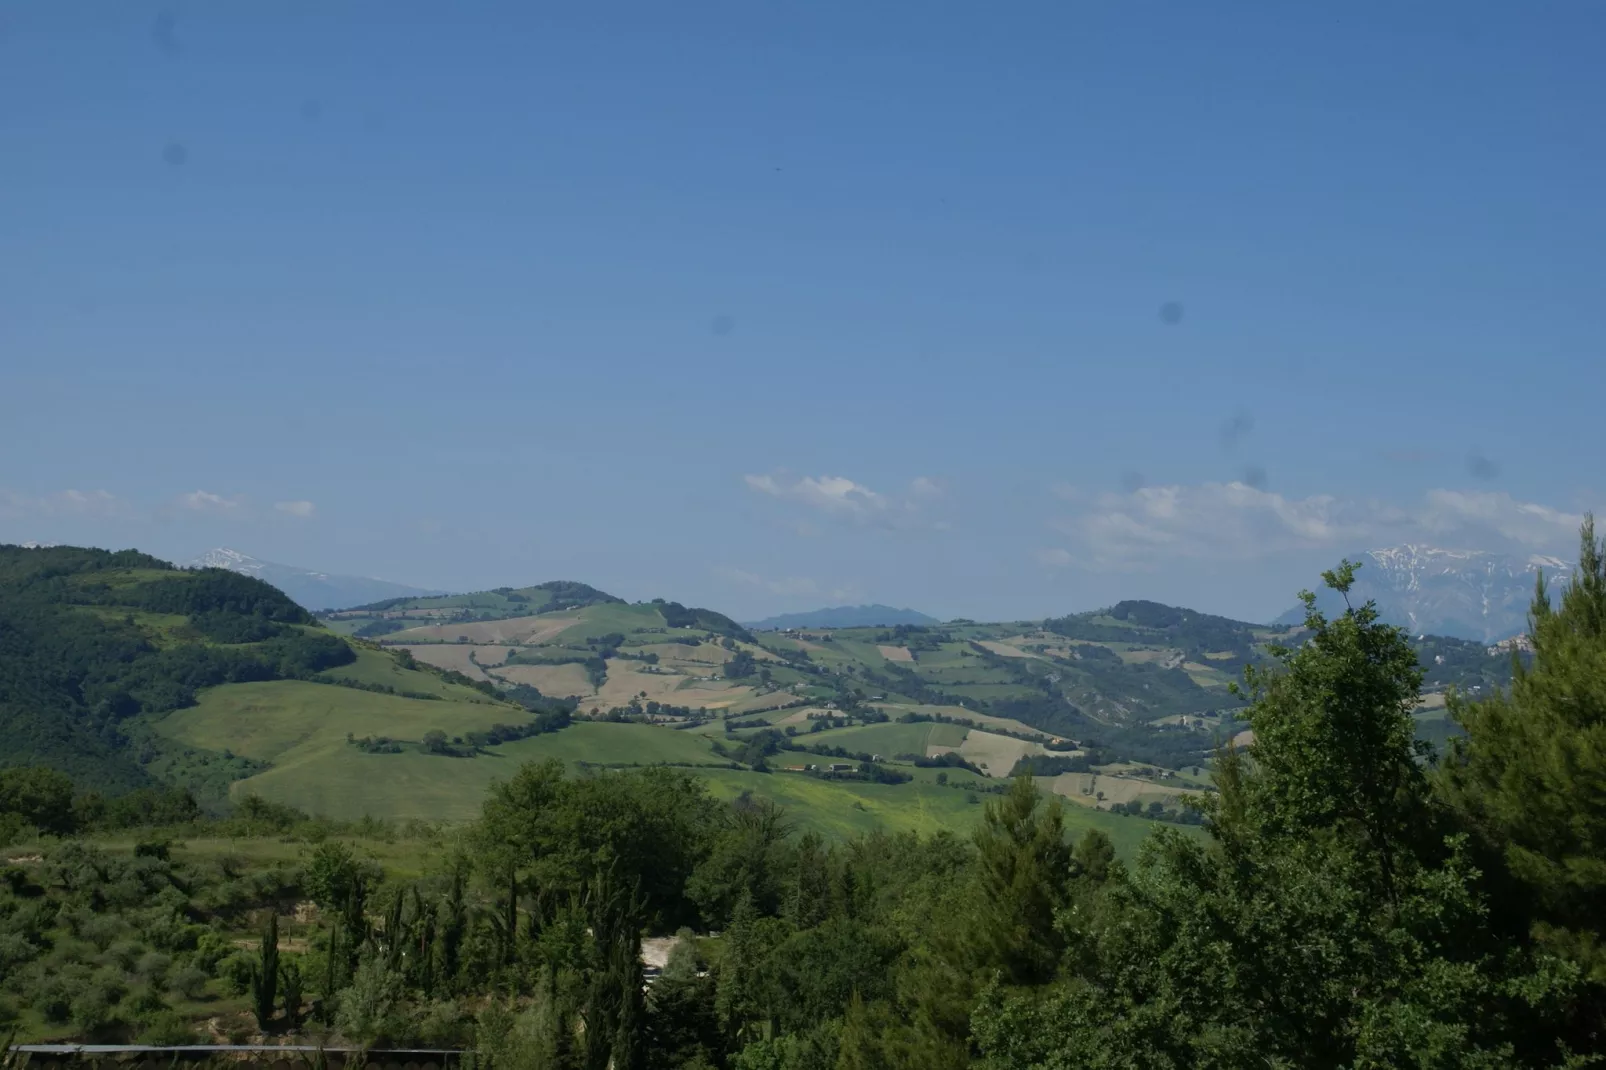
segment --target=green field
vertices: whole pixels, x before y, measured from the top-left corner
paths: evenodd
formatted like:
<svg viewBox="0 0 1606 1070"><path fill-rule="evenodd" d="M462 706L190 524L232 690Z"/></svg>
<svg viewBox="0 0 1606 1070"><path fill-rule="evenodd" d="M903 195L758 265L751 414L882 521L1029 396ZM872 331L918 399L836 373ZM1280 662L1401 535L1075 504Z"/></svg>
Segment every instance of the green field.
<svg viewBox="0 0 1606 1070"><path fill-rule="evenodd" d="M816 744L842 747L852 751L879 754L889 758L898 754L913 754L925 756L930 745L960 746L967 732L964 726L935 723L894 723L890 722L812 733L800 733L796 741L805 746Z"/></svg>
<svg viewBox="0 0 1606 1070"><path fill-rule="evenodd" d="M932 834L948 830L965 836L981 819L986 801L995 796L955 786L937 786L934 777L919 777L910 784L884 785L851 781L830 781L792 773L759 774L748 771L710 770L702 774L715 795L730 799L746 791L781 805L800 831L814 831L829 838L847 838L878 830ZM1066 829L1077 838L1087 829L1096 828L1108 833L1122 857L1131 857L1156 823L1073 805L1063 806Z"/></svg>

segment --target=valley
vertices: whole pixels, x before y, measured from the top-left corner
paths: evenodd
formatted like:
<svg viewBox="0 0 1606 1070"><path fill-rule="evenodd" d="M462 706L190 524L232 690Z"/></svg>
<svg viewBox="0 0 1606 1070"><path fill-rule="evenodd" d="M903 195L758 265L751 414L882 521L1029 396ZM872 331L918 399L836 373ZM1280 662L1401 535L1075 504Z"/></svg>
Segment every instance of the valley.
<svg viewBox="0 0 1606 1070"><path fill-rule="evenodd" d="M42 747L18 758L48 761L100 783L177 785L214 810L252 796L341 820L469 821L491 785L530 760L557 758L577 772L668 765L696 771L719 797L771 798L801 826L836 838L870 830L965 830L1012 775L1027 771L1068 803L1068 824L1105 829L1124 850L1141 838L1145 817L1192 823L1186 799L1210 788L1208 768L1216 745L1241 733L1241 700L1228 689L1245 664L1264 664L1271 644L1299 641L1296 628L1259 626L1148 602L1124 602L1101 611L1039 621L752 630L715 611L662 600L632 603L573 580L446 596L404 596L312 617L260 581L218 569L176 570L154 559L71 549L7 550L11 605L45 644L92 624L92 641L133 660L135 683L109 684L126 713L109 725L64 694L54 722L36 715L29 733ZM1421 718L1424 736L1442 742L1450 729L1441 710L1443 688L1498 686L1506 660L1458 639L1419 640L1429 682ZM287 642L314 652L299 661L280 650Z"/></svg>

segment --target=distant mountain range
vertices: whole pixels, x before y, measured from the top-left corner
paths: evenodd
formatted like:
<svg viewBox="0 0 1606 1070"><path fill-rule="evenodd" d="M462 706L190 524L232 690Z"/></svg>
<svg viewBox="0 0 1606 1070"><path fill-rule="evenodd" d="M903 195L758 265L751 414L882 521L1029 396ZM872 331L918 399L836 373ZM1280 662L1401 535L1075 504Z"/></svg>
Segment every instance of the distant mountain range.
<svg viewBox="0 0 1606 1070"><path fill-rule="evenodd" d="M942 622L935 618L911 609L901 609L876 604L868 605L834 607L780 615L753 622L743 622L751 630L784 630L790 628L840 628L909 625L934 625Z"/></svg>
<svg viewBox="0 0 1606 1070"><path fill-rule="evenodd" d="M1485 551L1451 550L1416 544L1371 550L1354 558L1361 562L1351 602L1375 601L1383 618L1416 634L1435 634L1493 644L1524 632L1539 570L1544 570L1553 598L1571 574L1573 563L1542 555L1518 556ZM1331 591L1318 591L1318 607L1329 614L1343 609L1343 600ZM1303 620L1303 609L1296 606L1273 623L1293 624Z"/></svg>
<svg viewBox="0 0 1606 1070"><path fill-rule="evenodd" d="M262 580L279 589L304 608L313 611L337 609L366 604L392 598L437 596L448 593L437 589L424 589L372 578L333 574L264 561L229 548L216 548L187 563L190 568L211 567L225 569Z"/></svg>

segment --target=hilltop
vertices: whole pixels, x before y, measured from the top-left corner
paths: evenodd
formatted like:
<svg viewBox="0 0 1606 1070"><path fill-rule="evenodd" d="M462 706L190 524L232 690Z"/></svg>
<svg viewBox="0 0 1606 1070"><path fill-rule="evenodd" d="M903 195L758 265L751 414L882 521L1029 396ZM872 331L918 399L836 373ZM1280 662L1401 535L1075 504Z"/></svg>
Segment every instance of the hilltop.
<svg viewBox="0 0 1606 1070"><path fill-rule="evenodd" d="M83 788L113 793L166 783L190 788L205 801L219 802L231 783L267 766L233 745L280 719L288 708L310 705L343 711L366 703L376 723L406 724L427 713L433 722L485 726L526 716L520 706L434 670L401 666L395 658L331 633L282 592L262 581L223 568L182 569L139 552L0 546L0 717L5 739L0 765L45 764L64 770ZM255 689L263 698L247 718L235 718L217 747L194 747L175 739L167 729L185 711L206 706L231 689Z"/></svg>
<svg viewBox="0 0 1606 1070"><path fill-rule="evenodd" d="M633 603L574 580L456 595L395 597L315 618L267 583L224 569L181 570L140 553L7 547L0 555L0 621L6 645L0 699L9 741L0 761L55 765L103 791L166 784L189 788L209 807L253 794L335 816L465 820L475 813L488 785L532 758L558 757L577 770L671 764L695 770L723 798L748 793L781 801L800 824L834 836L871 828L963 828L976 819L979 798L1025 769L1075 805L1073 822L1108 827L1122 844L1136 841L1110 811L1127 807L1180 820L1184 795L1208 788L1211 748L1242 730L1229 684L1276 645L1300 641L1297 629L1260 626L1141 600L1043 621L752 631L717 611L660 599ZM1423 735L1439 740L1447 731L1437 693L1452 684L1474 690L1506 681L1511 662L1475 643L1431 637L1416 644L1428 674Z"/></svg>

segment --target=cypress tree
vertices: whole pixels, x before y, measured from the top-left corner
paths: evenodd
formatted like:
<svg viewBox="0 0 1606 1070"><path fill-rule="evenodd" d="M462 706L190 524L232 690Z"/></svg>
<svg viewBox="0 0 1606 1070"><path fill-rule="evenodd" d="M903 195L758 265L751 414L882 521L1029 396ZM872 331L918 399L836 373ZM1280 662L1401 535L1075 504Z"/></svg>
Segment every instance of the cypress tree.
<svg viewBox="0 0 1606 1070"><path fill-rule="evenodd" d="M270 912L260 947L259 960L253 971L253 1009L260 1028L266 1030L274 1014L279 976L277 913Z"/></svg>

